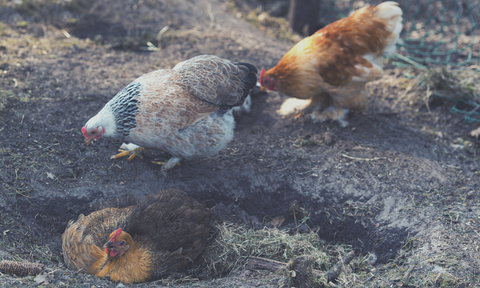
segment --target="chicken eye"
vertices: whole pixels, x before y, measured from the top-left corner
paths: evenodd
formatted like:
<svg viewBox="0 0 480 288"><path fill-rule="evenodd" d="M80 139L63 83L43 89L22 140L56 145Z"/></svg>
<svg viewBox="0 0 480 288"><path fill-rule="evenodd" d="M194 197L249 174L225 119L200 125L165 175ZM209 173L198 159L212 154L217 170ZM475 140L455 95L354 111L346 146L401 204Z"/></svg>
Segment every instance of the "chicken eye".
<svg viewBox="0 0 480 288"><path fill-rule="evenodd" d="M121 246L125 245L125 241L120 241L119 244Z"/></svg>

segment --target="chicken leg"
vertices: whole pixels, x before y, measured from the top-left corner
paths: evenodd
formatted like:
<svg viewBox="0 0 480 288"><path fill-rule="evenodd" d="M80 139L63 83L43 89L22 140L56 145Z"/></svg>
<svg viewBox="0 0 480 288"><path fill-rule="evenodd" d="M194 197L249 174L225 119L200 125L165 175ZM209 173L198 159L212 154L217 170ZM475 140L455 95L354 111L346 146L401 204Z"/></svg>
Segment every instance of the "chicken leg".
<svg viewBox="0 0 480 288"><path fill-rule="evenodd" d="M314 111L320 110L324 109L328 95L323 93L310 99L306 99L290 98L283 102L282 107L276 112L281 115L285 118L293 117L296 119L304 115L306 115Z"/></svg>
<svg viewBox="0 0 480 288"><path fill-rule="evenodd" d="M128 161L132 160L137 156L143 159L143 155L141 153L144 149L144 148L139 146L132 143L127 144L123 143L120 147L119 151L121 152L121 153L111 156L111 159L117 159L117 158L129 156Z"/></svg>
<svg viewBox="0 0 480 288"><path fill-rule="evenodd" d="M340 108L342 107L337 107L333 105L322 111L314 111L310 116L314 124L315 123L320 123L324 122L329 119L335 120L339 123L341 127L347 127L348 123L345 119L349 111L348 109Z"/></svg>
<svg viewBox="0 0 480 288"><path fill-rule="evenodd" d="M144 148L132 143L127 144L123 143L120 148L119 150L121 153L111 156L111 159L117 159L117 158L129 156L128 161L132 160L137 156L143 159L143 155L141 153L144 149ZM177 166L182 165L178 162L180 162L181 158L173 157L166 161L152 161L152 163L163 165L162 170L163 171L169 170L175 166Z"/></svg>
<svg viewBox="0 0 480 288"><path fill-rule="evenodd" d="M181 158L176 157L172 157L167 161L152 161L152 163L163 165L162 167L162 171L164 172L176 166L180 166L181 164L179 163L181 159Z"/></svg>
<svg viewBox="0 0 480 288"><path fill-rule="evenodd" d="M330 101L324 106L322 110L315 111L310 115L313 122L316 123L320 123L325 121L329 119L338 121L341 127L345 127L348 126L348 122L345 119L347 115L350 110L361 112L365 111L367 107L368 97L368 93L364 89L365 83L361 83L359 84L351 85L352 89L355 88L360 91L353 97L341 97L341 95L337 95L334 97L329 97Z"/></svg>

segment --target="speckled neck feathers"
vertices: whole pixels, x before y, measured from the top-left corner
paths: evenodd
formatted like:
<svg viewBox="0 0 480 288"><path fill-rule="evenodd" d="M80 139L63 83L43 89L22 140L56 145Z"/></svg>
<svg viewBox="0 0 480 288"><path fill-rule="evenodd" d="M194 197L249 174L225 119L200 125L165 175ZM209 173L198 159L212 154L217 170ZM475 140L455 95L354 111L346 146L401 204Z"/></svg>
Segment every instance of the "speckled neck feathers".
<svg viewBox="0 0 480 288"><path fill-rule="evenodd" d="M107 103L104 109L110 110L113 114L115 119L116 125L116 133L124 136L125 137L129 135L131 129L136 128L136 120L135 116L138 111L138 103L139 101L135 98L140 94L141 88L141 83L134 81L119 92Z"/></svg>

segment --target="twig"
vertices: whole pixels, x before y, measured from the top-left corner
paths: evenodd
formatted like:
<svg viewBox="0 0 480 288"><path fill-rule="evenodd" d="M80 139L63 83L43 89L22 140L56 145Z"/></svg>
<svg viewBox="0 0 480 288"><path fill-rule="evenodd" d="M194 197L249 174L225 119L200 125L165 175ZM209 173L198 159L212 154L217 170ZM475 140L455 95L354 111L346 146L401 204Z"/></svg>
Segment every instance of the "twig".
<svg viewBox="0 0 480 288"><path fill-rule="evenodd" d="M213 28L215 25L215 18L210 4L208 4L207 7L209 17L211 21L210 26L209 24L209 29Z"/></svg>
<svg viewBox="0 0 480 288"><path fill-rule="evenodd" d="M376 272L376 273L363 281L363 285L364 284L366 283L369 282L378 275L378 272Z"/></svg>
<svg viewBox="0 0 480 288"><path fill-rule="evenodd" d="M363 161L371 161L378 160L387 159L386 157L382 157L368 158L360 158L349 156L345 154L341 154L341 156L354 160Z"/></svg>
<svg viewBox="0 0 480 288"><path fill-rule="evenodd" d="M16 191L17 190L8 184L4 182L5 185L9 188L15 193L20 195L26 198L30 198L32 197L23 194L23 193Z"/></svg>
<svg viewBox="0 0 480 288"><path fill-rule="evenodd" d="M404 283L408 282L409 276L410 278L410 273L411 273L415 266L415 264L412 264L409 268L404 275L404 276L402 280Z"/></svg>
<svg viewBox="0 0 480 288"><path fill-rule="evenodd" d="M456 169L460 169L462 167L453 166L455 165L450 165L442 161L443 164L450 168Z"/></svg>
<svg viewBox="0 0 480 288"><path fill-rule="evenodd" d="M71 36L66 30L62 29L61 32L67 39L71 38Z"/></svg>
<svg viewBox="0 0 480 288"><path fill-rule="evenodd" d="M160 48L155 46L154 44L149 41L149 42L146 43L148 47L140 47L140 50L149 51L153 52L161 50Z"/></svg>
<svg viewBox="0 0 480 288"><path fill-rule="evenodd" d="M329 282L335 282L336 280L339 276L343 265L347 265L352 261L355 256L355 252L354 251L350 251L350 252L344 255L341 260L336 263L335 266L328 270L325 274L326 275Z"/></svg>
<svg viewBox="0 0 480 288"><path fill-rule="evenodd" d="M280 269L287 267L288 264L286 263L264 258L251 256L248 260L246 267L246 269L251 270L267 270L273 272L275 272ZM313 276L317 277L321 277L325 276L329 282L334 282L339 276L343 265L348 265L352 261L355 256L355 252L351 251L343 256L341 260L336 263L334 267L325 272L323 271L312 269Z"/></svg>
<svg viewBox="0 0 480 288"><path fill-rule="evenodd" d="M246 266L246 269L251 270L267 270L272 272L276 272L278 270L287 266L287 264L285 263L269 259L258 257L250 256L248 262ZM321 272L317 270L313 270L319 272Z"/></svg>
<svg viewBox="0 0 480 288"><path fill-rule="evenodd" d="M157 37L158 45L158 49L161 50L161 46L162 38L163 34L169 29L169 26L166 26L164 27L158 32Z"/></svg>

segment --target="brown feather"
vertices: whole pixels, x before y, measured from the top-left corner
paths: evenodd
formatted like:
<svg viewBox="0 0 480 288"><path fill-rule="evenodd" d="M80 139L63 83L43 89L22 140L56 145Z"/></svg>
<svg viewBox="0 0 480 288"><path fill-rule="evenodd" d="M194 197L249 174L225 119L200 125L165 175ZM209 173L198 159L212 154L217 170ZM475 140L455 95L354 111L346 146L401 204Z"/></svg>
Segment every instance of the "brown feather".
<svg viewBox="0 0 480 288"><path fill-rule="evenodd" d="M165 276L171 273L180 271L192 262L203 250L209 230L210 210L177 189L168 189L154 194L150 194L142 199L129 196L109 201L101 205L104 209L94 212L87 216L81 215L76 222L70 221L65 232L62 236L64 260L68 267L102 277L109 276L112 280L127 283L143 282ZM125 240L130 248L123 255L113 258L109 257L101 248L110 238L112 231L120 228L124 229L115 241ZM114 208L108 206L120 207Z"/></svg>
<svg viewBox="0 0 480 288"><path fill-rule="evenodd" d="M367 7L359 9L348 17L337 21L318 31L313 35L302 40L283 56L277 65L263 74L261 82L268 82L268 78L275 79L276 88L281 92L290 96L302 99L313 99L310 108L314 105L321 112L330 106L335 106L338 110L344 108L362 111L366 108L368 97L364 90L366 83L379 79L383 76L381 60L387 48L390 53L401 29L402 13L395 2L385 2L378 6ZM328 118L336 119L338 111L328 111Z"/></svg>

